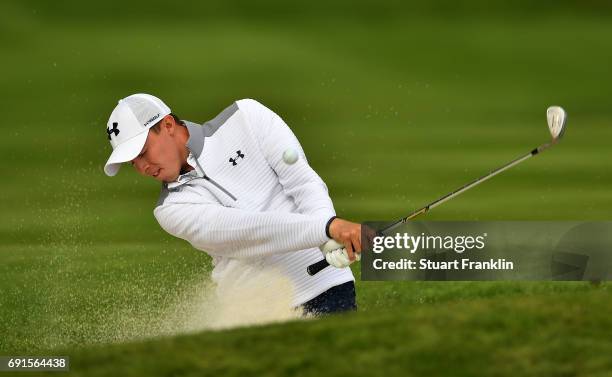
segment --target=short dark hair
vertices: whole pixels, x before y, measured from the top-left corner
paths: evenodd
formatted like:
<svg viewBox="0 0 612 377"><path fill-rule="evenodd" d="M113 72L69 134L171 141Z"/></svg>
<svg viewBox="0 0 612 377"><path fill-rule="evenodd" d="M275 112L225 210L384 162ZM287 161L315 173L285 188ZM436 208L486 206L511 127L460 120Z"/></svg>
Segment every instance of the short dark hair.
<svg viewBox="0 0 612 377"><path fill-rule="evenodd" d="M172 116L176 123L180 125L185 126L184 122L176 115L172 113L171 113L168 115ZM161 128L161 121L164 119L162 119L153 126L151 128L155 133L159 133Z"/></svg>

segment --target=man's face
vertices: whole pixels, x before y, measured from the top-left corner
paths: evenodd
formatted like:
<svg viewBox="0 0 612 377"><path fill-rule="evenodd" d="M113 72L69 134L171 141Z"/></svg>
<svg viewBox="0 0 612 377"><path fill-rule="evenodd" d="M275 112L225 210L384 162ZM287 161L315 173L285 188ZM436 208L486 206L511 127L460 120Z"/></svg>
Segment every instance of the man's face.
<svg viewBox="0 0 612 377"><path fill-rule="evenodd" d="M146 142L140 154L130 162L141 175L150 176L159 181L164 182L171 182L175 180L180 173L182 163L179 148L175 138L177 125L175 124L168 126L166 122L175 123L166 117L162 121L161 127L158 134L153 130L149 130Z"/></svg>

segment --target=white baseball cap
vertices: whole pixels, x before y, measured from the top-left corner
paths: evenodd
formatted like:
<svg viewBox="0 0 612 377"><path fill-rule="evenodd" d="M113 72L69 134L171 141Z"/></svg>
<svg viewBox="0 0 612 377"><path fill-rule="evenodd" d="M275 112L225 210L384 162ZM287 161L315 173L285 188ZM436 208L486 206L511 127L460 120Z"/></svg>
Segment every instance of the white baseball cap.
<svg viewBox="0 0 612 377"><path fill-rule="evenodd" d="M130 161L137 157L143 148L147 138L148 130L158 122L165 116L171 113L171 109L158 98L152 95L139 93L132 95L120 100L111 114L107 124L106 131L112 147L113 151L105 165L104 170L108 176L112 176L116 175L122 163Z"/></svg>

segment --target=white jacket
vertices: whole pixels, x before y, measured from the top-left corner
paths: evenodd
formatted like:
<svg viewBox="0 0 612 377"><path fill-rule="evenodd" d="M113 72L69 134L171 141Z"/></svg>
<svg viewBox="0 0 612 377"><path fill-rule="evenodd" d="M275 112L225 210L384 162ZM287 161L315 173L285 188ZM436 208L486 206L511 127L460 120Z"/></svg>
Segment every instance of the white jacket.
<svg viewBox="0 0 612 377"><path fill-rule="evenodd" d="M186 240L197 249L204 251L213 257L213 279L218 283L238 276L242 279L257 278L256 274L264 267L273 267L289 278L293 286L293 305L300 305L332 287L354 279L349 267L341 270L330 266L314 276L309 276L306 271L307 266L324 258L317 247L329 240L324 228L335 212L324 182L308 164L297 138L279 116L255 100L245 99L234 103L212 120L201 126L190 122L185 122L190 135L187 145L189 152L188 163L195 169L178 177L176 182L164 184L154 214L161 227L172 235ZM301 156L295 164L289 165L282 160L283 151L294 148Z"/></svg>

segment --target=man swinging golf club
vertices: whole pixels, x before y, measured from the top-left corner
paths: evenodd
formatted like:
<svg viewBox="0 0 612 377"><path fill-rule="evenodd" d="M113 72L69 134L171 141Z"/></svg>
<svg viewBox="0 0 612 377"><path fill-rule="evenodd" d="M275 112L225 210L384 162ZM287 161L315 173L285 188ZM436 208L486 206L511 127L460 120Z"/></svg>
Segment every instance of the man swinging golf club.
<svg viewBox="0 0 612 377"><path fill-rule="evenodd" d="M221 285L238 278L247 283L265 269L273 268L287 278L293 287L293 306L302 308L308 314L323 314L356 309L354 278L348 266L361 250L361 225L336 218L333 205L323 181L308 164L297 138L279 116L255 100L247 99L236 101L211 120L201 125L179 119L159 98L146 94L135 94L121 100L112 112L105 131L113 150L103 169L108 176L116 175L121 164L129 161L140 174L154 178L162 183L162 189L153 213L163 229L174 236L187 240L194 247L207 253L213 258L212 280ZM326 268L312 277L306 271L307 266L324 259L318 246L335 239L347 249L344 253L329 253L326 259L337 268ZM290 164L283 161L283 154L288 150L297 151L299 158Z"/></svg>

